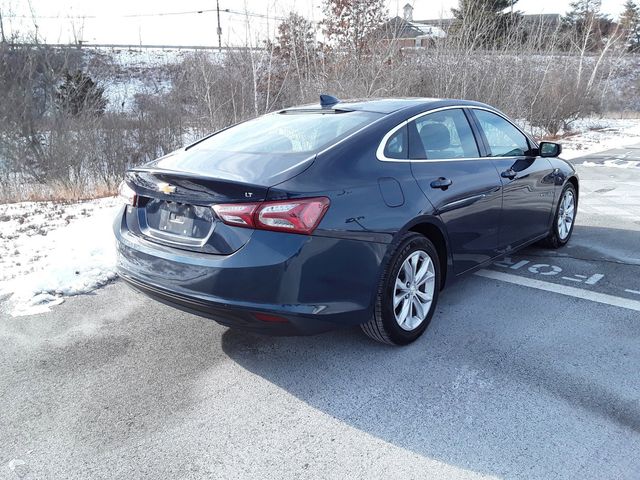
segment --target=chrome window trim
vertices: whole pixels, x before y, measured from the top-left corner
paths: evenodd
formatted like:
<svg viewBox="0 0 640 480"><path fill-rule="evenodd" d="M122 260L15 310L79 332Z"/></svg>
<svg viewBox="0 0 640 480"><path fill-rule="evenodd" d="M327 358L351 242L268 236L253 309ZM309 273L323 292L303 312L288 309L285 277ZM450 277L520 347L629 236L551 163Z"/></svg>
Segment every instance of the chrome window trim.
<svg viewBox="0 0 640 480"><path fill-rule="evenodd" d="M440 162L463 161L476 160L499 159L511 159L520 158L520 156L515 156L493 157L489 156L483 157L470 157L442 159L397 159L386 157L384 154L385 147L389 139L400 129L417 119L427 115L441 111L455 109L474 109L487 111L496 115L502 118L516 128L519 132L523 134L527 139L535 148L539 148L537 143L528 135L524 132L507 117L503 114L493 109L480 106L470 105L451 105L449 106L441 107L417 114L404 121L397 125L384 135L376 151L376 156L379 161L390 162Z"/></svg>

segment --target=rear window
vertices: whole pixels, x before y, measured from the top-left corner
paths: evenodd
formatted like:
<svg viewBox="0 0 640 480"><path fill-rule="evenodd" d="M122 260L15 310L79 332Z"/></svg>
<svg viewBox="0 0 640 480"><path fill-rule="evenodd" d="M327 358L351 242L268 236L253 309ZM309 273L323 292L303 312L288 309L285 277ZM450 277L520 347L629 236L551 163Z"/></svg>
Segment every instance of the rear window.
<svg viewBox="0 0 640 480"><path fill-rule="evenodd" d="M286 113L277 113L263 116L242 123L220 132L197 144L192 148L241 153L271 154L276 153L284 154L289 153L313 153L329 146L382 116L378 113L354 111L336 113L306 112L291 111Z"/></svg>

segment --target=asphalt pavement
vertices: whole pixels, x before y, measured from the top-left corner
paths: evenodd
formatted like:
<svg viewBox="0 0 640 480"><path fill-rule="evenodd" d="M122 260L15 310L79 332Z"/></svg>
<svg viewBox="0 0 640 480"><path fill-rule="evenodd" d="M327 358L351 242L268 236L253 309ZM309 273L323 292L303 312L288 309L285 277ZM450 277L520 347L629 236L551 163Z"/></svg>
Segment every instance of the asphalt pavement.
<svg viewBox="0 0 640 480"><path fill-rule="evenodd" d="M451 286L443 292L433 322L419 342L401 349L370 342L357 328L310 337L274 338L234 331L156 303L117 281L91 294L71 298L44 315L0 318L0 479L92 479L97 478L211 479L366 479L377 478L640 479L640 145L576 160L582 183L576 231L569 245L557 252L531 247ZM612 165L610 159L629 163Z"/></svg>

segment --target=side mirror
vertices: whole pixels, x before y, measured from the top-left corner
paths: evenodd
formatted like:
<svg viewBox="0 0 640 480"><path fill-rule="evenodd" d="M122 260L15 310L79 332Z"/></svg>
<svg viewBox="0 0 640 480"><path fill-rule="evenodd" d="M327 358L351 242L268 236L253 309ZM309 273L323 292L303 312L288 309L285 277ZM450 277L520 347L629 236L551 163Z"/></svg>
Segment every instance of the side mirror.
<svg viewBox="0 0 640 480"><path fill-rule="evenodd" d="M544 141L539 144L540 157L556 157L560 155L562 151L562 145L557 143Z"/></svg>

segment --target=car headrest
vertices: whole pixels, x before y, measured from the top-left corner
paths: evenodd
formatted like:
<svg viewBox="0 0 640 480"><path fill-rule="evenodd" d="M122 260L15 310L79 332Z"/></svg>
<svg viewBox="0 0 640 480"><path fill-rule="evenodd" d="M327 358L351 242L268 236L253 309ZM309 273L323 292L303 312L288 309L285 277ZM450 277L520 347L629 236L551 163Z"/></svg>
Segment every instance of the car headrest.
<svg viewBox="0 0 640 480"><path fill-rule="evenodd" d="M422 125L419 133L423 143L425 150L441 150L449 148L451 141L449 129L442 123L426 123Z"/></svg>

